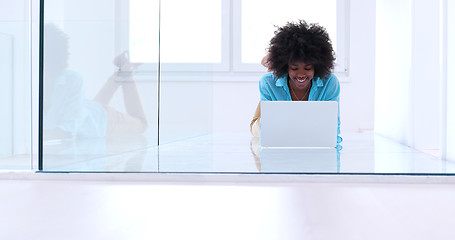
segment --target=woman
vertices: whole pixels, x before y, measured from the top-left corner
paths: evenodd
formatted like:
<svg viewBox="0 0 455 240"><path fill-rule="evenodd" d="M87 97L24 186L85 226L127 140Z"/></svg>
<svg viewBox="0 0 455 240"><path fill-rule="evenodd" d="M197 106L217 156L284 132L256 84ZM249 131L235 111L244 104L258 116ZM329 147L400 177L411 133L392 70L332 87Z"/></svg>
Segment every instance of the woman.
<svg viewBox="0 0 455 240"><path fill-rule="evenodd" d="M270 42L269 51L267 55L261 63L269 69L269 73L262 76L259 85L261 101L339 101L340 86L337 78L332 72L334 65L335 58L330 38L325 29L317 24L309 24L302 20L296 23L291 22L282 27L278 28ZM250 125L250 129L253 136L259 136L260 116L260 105L258 105L253 119ZM340 122L338 113L338 135L340 134ZM338 136L338 144L343 139Z"/></svg>

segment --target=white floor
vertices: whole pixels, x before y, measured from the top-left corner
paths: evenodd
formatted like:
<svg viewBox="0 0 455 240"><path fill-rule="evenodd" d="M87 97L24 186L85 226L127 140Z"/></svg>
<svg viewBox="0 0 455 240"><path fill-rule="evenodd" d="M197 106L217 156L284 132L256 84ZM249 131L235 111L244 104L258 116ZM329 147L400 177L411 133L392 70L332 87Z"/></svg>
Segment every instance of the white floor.
<svg viewBox="0 0 455 240"><path fill-rule="evenodd" d="M439 177L439 182L449 179L452 183L433 184L431 178L414 176L408 184L409 177L397 177L383 176L372 179L358 176L346 182L333 174L322 178L305 176L295 177L283 182L283 175L268 175L266 179L259 175L232 175L228 181L193 181L199 178L204 179L204 175L182 175L179 180L141 181L120 180L102 181L93 174L84 174L73 177L69 174L40 174L20 179L20 175L9 173L0 177L0 239L141 239L249 239L319 239L362 240L405 239L416 240L439 239L455 239L455 183L451 177ZM139 180L141 174L135 174Z"/></svg>

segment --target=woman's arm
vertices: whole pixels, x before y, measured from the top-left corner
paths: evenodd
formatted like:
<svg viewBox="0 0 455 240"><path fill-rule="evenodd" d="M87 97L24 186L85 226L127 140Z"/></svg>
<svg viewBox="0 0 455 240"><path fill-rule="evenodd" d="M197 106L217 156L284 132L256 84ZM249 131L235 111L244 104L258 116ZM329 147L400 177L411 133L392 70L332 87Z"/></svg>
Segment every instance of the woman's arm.
<svg viewBox="0 0 455 240"><path fill-rule="evenodd" d="M260 115L261 117L260 108L260 101L258 104L252 120L250 124L250 130L251 134L255 137L259 137L260 131Z"/></svg>

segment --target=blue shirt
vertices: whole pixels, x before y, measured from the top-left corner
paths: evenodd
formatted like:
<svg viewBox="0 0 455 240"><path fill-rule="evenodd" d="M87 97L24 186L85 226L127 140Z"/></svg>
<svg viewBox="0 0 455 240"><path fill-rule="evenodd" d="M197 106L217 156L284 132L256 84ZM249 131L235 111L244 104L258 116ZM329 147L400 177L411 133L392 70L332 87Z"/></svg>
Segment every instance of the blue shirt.
<svg viewBox="0 0 455 240"><path fill-rule="evenodd" d="M339 102L340 86L339 82L337 78L333 73L327 78L322 78L312 79L312 84L309 95L308 101L334 101L338 102L338 135L337 142L340 143L343 139L339 136L340 132ZM270 72L263 75L259 83L259 88L261 97L261 101L292 101L289 89L287 80L288 76L287 74L280 78L276 77L272 72Z"/></svg>

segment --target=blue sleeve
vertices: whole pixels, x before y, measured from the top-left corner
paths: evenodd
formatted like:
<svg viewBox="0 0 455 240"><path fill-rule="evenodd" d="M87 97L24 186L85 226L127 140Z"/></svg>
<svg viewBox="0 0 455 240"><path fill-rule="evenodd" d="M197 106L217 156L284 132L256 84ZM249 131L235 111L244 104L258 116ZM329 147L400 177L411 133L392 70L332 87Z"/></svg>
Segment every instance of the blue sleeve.
<svg viewBox="0 0 455 240"><path fill-rule="evenodd" d="M340 87L339 81L337 77L336 76L332 74L327 83L328 84L327 89L326 97L326 101L339 101Z"/></svg>
<svg viewBox="0 0 455 240"><path fill-rule="evenodd" d="M338 134L337 141L339 143L341 143L343 139L342 138L340 135L340 106L339 102L340 86L338 78L336 76L332 74L327 84L328 84L327 93L327 101L336 101L338 104L338 117L337 122L338 120L337 136Z"/></svg>
<svg viewBox="0 0 455 240"><path fill-rule="evenodd" d="M272 101L272 98L269 89L268 84L266 80L266 75L262 76L260 81L259 84L259 88L261 101Z"/></svg>

